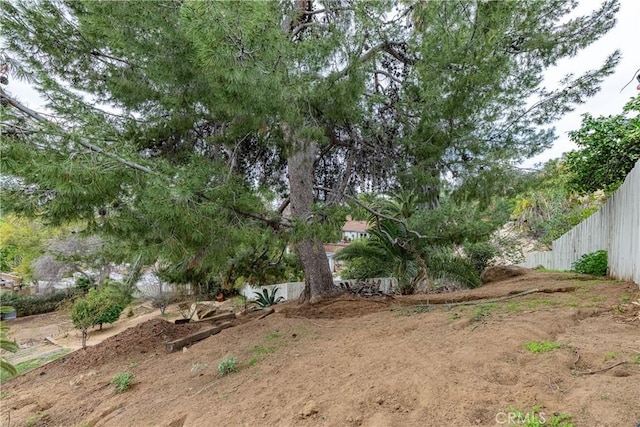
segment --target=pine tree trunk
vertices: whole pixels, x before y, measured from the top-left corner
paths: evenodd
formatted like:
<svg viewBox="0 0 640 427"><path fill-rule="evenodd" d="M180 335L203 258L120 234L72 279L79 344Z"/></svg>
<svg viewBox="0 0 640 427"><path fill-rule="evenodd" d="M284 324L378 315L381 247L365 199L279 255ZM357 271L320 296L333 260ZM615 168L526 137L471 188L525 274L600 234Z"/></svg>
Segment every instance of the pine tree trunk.
<svg viewBox="0 0 640 427"><path fill-rule="evenodd" d="M295 244L298 253L302 264L305 276L305 288L300 298L300 304L313 303L327 296L335 294L338 289L334 284L328 260L321 241L313 236L308 236ZM288 160L288 172L290 187L290 199L292 216L305 222L309 219L313 202L314 167L313 169L317 146L314 142L305 141L297 144L295 153Z"/></svg>

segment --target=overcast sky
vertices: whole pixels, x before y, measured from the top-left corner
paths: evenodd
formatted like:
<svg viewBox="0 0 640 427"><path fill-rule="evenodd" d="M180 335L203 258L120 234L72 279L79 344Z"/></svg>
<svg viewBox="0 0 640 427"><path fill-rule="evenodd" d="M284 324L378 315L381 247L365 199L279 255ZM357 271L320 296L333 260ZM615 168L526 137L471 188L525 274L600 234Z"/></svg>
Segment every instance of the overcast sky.
<svg viewBox="0 0 640 427"><path fill-rule="evenodd" d="M621 8L617 16L617 24L610 32L573 58L566 59L548 71L544 84L549 88L555 87L560 79L569 72L579 76L586 71L600 66L608 55L617 49L622 51L622 59L614 73L605 80L599 93L584 104L578 106L574 112L567 114L565 118L555 123L558 138L553 147L542 154L525 162L524 167L530 167L536 163L559 157L565 152L577 148L569 139L567 133L580 127L582 115L587 112L595 116L619 114L629 99L637 94L637 82L634 74L640 67L640 4L640 0L620 0ZM42 105L37 92L24 83L12 80L7 90L28 106L37 109ZM581 0L576 12L580 14L588 13L601 5L602 0ZM623 86L633 78L633 82L620 92Z"/></svg>
<svg viewBox="0 0 640 427"><path fill-rule="evenodd" d="M551 87L555 84L566 74L572 72L579 75L602 64L607 56L617 49L621 50L622 58L614 74L605 79L598 94L591 98L584 104L578 106L574 112L568 114L555 124L558 139L552 148L538 156L525 162L525 166L530 166L536 163L559 157L565 152L578 148L569 139L567 132L579 129L581 124L581 117L585 112L595 116L619 114L630 98L638 94L637 88L638 84L634 74L640 67L640 0L620 0L621 7L618 13L616 26L598 41L587 48L574 57L563 60L558 66L548 71L545 81L546 87ZM584 14L595 9L601 4L601 0L581 0L576 12L580 14ZM624 90L620 91L633 77L633 81Z"/></svg>

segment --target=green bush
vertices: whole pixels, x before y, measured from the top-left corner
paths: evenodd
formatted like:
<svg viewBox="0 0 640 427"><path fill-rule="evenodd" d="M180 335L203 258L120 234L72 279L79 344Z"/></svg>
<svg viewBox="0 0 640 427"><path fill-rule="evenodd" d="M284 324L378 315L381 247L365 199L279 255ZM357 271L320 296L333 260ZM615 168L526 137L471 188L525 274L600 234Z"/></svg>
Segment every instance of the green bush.
<svg viewBox="0 0 640 427"><path fill-rule="evenodd" d="M120 372L114 376L110 383L115 386L117 392L122 393L129 389L134 375L128 372Z"/></svg>
<svg viewBox="0 0 640 427"><path fill-rule="evenodd" d="M87 293L92 284L90 280L86 277L82 276L77 278L75 284L76 288L80 290L84 293Z"/></svg>
<svg viewBox="0 0 640 427"><path fill-rule="evenodd" d="M226 375L230 373L235 372L237 371L237 367L236 360L233 356L227 356L219 363L218 368L219 373L223 375Z"/></svg>
<svg viewBox="0 0 640 427"><path fill-rule="evenodd" d="M117 291L110 287L102 287L97 290L91 289L86 296L75 303L72 309L72 320L77 327L88 322L90 326L101 325L107 323L112 323L118 320L126 305Z"/></svg>
<svg viewBox="0 0 640 427"><path fill-rule="evenodd" d="M3 305L15 307L18 317L22 317L27 316L52 312L56 310L63 302L74 298L82 292L74 289L67 289L67 290L46 294L24 295L13 292L4 292L0 294L0 303Z"/></svg>
<svg viewBox="0 0 640 427"><path fill-rule="evenodd" d="M471 264L478 273L482 273L486 267L490 266L490 262L499 252L495 245L489 242L480 242L478 243L470 243L463 246L467 261Z"/></svg>
<svg viewBox="0 0 640 427"><path fill-rule="evenodd" d="M597 276L606 276L608 267L607 256L607 251L603 250L600 250L595 252L583 255L581 258L572 265L572 270L579 273Z"/></svg>

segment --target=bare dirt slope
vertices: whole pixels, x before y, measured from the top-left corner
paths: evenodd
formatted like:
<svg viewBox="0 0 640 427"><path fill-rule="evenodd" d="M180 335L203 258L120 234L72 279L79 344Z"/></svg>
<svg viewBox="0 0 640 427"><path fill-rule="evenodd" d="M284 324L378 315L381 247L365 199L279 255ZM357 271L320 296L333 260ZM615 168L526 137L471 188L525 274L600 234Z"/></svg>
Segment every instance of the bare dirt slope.
<svg viewBox="0 0 640 427"><path fill-rule="evenodd" d="M506 425L510 408L529 411L538 404L547 421L554 413L571 414L574 426L636 426L640 419L640 308L630 303L640 298L636 284L595 279L582 276L532 272L527 275L486 285L476 290L438 296L414 296L373 300L342 297L305 309L286 303L273 315L233 327L189 347L185 352L165 353L164 341L188 333L187 328L157 319L147 320L84 351L80 350L2 385L2 426L168 426L487 426ZM533 289L540 291L499 302L449 307L446 302L498 297ZM125 393L116 393L110 381L118 372L134 373L133 386ZM560 348L537 355L524 348L526 342L545 340L560 343ZM218 372L218 363L228 355L237 360L238 371L224 376Z"/></svg>

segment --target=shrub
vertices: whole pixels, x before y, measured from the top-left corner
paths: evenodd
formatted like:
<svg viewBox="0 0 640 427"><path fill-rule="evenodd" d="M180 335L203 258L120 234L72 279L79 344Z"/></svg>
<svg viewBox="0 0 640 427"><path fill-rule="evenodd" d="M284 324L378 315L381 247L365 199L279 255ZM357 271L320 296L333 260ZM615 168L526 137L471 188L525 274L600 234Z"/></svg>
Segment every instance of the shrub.
<svg viewBox="0 0 640 427"><path fill-rule="evenodd" d="M87 293L92 284L90 280L86 277L82 276L77 278L75 283L75 287L84 293Z"/></svg>
<svg viewBox="0 0 640 427"><path fill-rule="evenodd" d="M603 250L600 250L595 252L583 255L581 258L572 265L572 270L579 273L597 276L606 276L608 267L607 256L607 251Z"/></svg>
<svg viewBox="0 0 640 427"><path fill-rule="evenodd" d="M116 387L116 392L120 393L124 392L129 389L132 380L134 375L128 372L120 372L114 376L110 383Z"/></svg>
<svg viewBox="0 0 640 427"><path fill-rule="evenodd" d="M163 293L159 294L151 296L151 303L153 308L159 308L161 315L164 315L167 307L171 304L178 302L181 298L179 296L173 293Z"/></svg>
<svg viewBox="0 0 640 427"><path fill-rule="evenodd" d="M16 311L18 317L22 317L27 316L52 312L56 310L64 301L75 298L80 292L74 289L67 289L49 294L23 295L13 292L0 293L0 301L2 305L12 306Z"/></svg>
<svg viewBox="0 0 640 427"><path fill-rule="evenodd" d="M498 250L495 245L489 242L480 242L478 243L471 243L464 245L464 251L466 255L466 258L478 273L482 273L486 267L490 266L490 261L498 254Z"/></svg>
<svg viewBox="0 0 640 427"><path fill-rule="evenodd" d="M236 360L235 358L231 356L227 356L219 363L218 368L219 373L223 375L226 375L230 373L238 371L237 370Z"/></svg>

